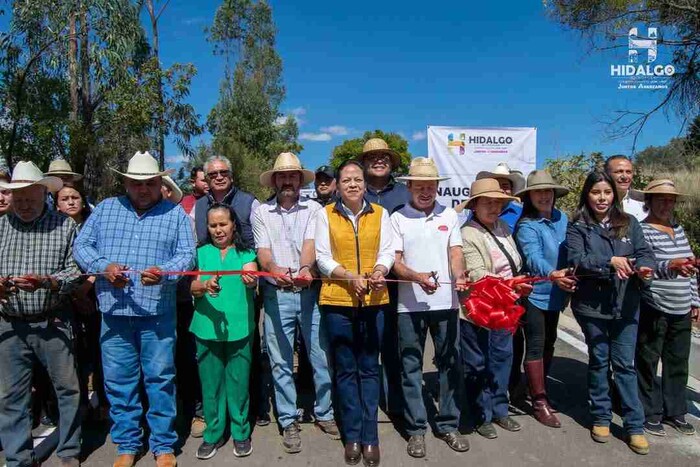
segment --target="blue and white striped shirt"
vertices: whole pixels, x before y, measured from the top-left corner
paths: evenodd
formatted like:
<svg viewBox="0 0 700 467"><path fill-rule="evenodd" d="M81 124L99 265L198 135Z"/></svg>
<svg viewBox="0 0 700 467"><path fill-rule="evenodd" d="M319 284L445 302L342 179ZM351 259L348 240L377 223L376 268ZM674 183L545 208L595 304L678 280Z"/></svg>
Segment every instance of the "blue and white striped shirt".
<svg viewBox="0 0 700 467"><path fill-rule="evenodd" d="M107 199L100 203L85 223L74 243L73 254L79 266L88 273L102 273L111 262L128 266L130 270L139 271L155 265L165 271L178 271L189 270L193 267L195 254L195 243L190 220L181 207L163 199L148 211L139 216L126 196ZM126 316L148 316L175 313L176 295L176 284L180 276L164 276L160 284L146 287L142 285L138 276L128 274L129 284L123 289L113 287L104 277L98 276L95 287L101 311L106 314Z"/></svg>
<svg viewBox="0 0 700 467"><path fill-rule="evenodd" d="M652 307L669 314L678 315L686 315L693 308L700 308L700 300L698 296L698 286L696 277L683 277L668 268L670 260L694 257L683 228L679 225L673 225L674 237L670 237L667 233L661 231L646 223L641 223L641 225L646 242L653 251L657 261L657 268L654 278L649 287L642 290L643 298Z"/></svg>

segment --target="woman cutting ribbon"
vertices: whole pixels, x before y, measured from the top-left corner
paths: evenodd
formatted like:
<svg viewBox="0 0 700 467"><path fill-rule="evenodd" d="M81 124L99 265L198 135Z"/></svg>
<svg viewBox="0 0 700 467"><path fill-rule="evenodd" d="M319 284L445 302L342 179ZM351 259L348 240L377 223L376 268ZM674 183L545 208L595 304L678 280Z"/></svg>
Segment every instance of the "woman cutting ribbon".
<svg viewBox="0 0 700 467"><path fill-rule="evenodd" d="M248 385L252 355L252 334L255 330L253 300L253 289L257 284L257 278L251 274L218 276L200 275L192 282L191 291L195 299L195 311L190 328L196 339L198 367L202 386L203 411L207 426L203 434L203 441L196 454L199 459L210 459L225 442L224 436L228 414L230 421L230 433L234 443L234 456L243 457L252 453L251 428L248 415L249 401ZM253 251L245 248L240 233L240 223L232 208L226 205L215 204L207 211L207 222L209 242L197 249L197 263L200 271L230 270L257 271L256 255Z"/></svg>
<svg viewBox="0 0 700 467"><path fill-rule="evenodd" d="M508 431L520 431L521 425L508 415L508 382L513 357L512 332L506 329L492 330L479 326L465 316L460 328L462 360L466 378L465 388L470 415L478 433L488 439L496 439L497 433L494 423ZM466 207L472 210L474 216L461 229L464 256L470 281L476 281L487 276L497 276L506 280L517 276L522 266L522 262L508 225L498 218L505 202L517 199L504 193L496 179L485 178L472 183ZM528 284L518 284L515 292L525 293L533 287Z"/></svg>
<svg viewBox="0 0 700 467"><path fill-rule="evenodd" d="M579 281L572 298L571 308L585 336L589 354L588 383L590 410L593 419L591 434L594 441L605 444L610 438L610 425L612 418L612 405L608 380L608 367L612 365L614 381L620 395L624 426L629 436L628 445L637 454L649 453L649 445L643 433L644 412L639 400L634 360L639 315L640 289L646 287L654 272L656 264L653 253L645 241L640 225L634 217L623 212L614 182L608 174L602 171L593 171L585 180L576 212L567 231L567 254L569 265L575 267Z"/></svg>

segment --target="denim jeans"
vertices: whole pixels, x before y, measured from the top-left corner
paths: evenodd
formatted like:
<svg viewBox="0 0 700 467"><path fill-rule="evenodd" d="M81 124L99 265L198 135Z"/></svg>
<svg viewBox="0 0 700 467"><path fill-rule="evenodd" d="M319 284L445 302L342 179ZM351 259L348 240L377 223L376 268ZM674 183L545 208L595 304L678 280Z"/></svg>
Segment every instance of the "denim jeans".
<svg viewBox="0 0 700 467"><path fill-rule="evenodd" d="M150 430L149 449L156 455L173 452L177 439L175 425L176 419L175 356L176 323L175 310L170 314L145 317L117 316L103 313L101 340L103 367L106 391L110 405L110 415L113 422L111 436L113 443L118 445L118 454L136 454L141 451L143 434L141 423L143 416L140 381L142 376L149 407L146 417Z"/></svg>
<svg viewBox="0 0 700 467"><path fill-rule="evenodd" d="M612 406L608 376L608 369L611 364L614 380L621 402L623 424L628 434L643 434L644 411L638 395L638 385L634 362L638 325L638 315L633 318L607 319L593 318L574 314L584 333L589 353L588 378L589 402L593 426L609 426L612 419Z"/></svg>
<svg viewBox="0 0 700 467"><path fill-rule="evenodd" d="M458 431L460 412L455 398L460 380L458 341L458 310L453 310L402 313L398 314L399 345L401 353L403 394L405 403L404 411L408 435L423 435L427 432L428 421L423 396L423 360L425 343L429 330L435 347L434 357L439 376L439 410L435 420L437 431L442 434Z"/></svg>
<svg viewBox="0 0 700 467"><path fill-rule="evenodd" d="M78 457L80 453L80 425L79 408L80 402L79 385L73 352L72 331L70 324L62 322L53 322L28 323L19 321L9 322L0 318L0 442L4 450L5 460L8 467L33 466L32 415L30 404L31 393L32 367L35 359L46 368L57 397L59 416L58 434L59 440L56 454L61 458Z"/></svg>
<svg viewBox="0 0 700 467"><path fill-rule="evenodd" d="M323 318L325 322L333 355L337 402L340 412L341 430L346 443L360 443L364 445L378 445L378 409L380 389L379 351L381 346L384 323L384 312L382 307L376 306L357 308L334 306L323 306Z"/></svg>
<svg viewBox="0 0 700 467"><path fill-rule="evenodd" d="M513 338L510 332L503 330L493 331L479 327L468 321L462 320L460 324L461 359L465 373L465 393L467 401L470 421L475 427L493 420L508 416L508 386L513 354Z"/></svg>
<svg viewBox="0 0 700 467"><path fill-rule="evenodd" d="M331 396L331 377L329 371L326 336L322 329L321 317L318 306L319 285L316 285L296 293L279 289L267 282L263 282L264 316L264 327L265 339L270 360L279 424L282 430L298 419L297 394L293 373L293 361L296 325L299 324L313 371L315 393L314 417L320 421L328 421L334 418Z"/></svg>

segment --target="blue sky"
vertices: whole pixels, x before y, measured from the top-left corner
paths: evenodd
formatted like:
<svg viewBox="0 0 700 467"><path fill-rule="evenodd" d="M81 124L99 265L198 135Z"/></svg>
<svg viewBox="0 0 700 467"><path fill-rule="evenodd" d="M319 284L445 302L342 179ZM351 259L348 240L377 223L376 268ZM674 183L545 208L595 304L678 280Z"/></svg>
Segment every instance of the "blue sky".
<svg viewBox="0 0 700 467"><path fill-rule="evenodd" d="M605 122L619 109L647 110L662 98L661 92L645 90L617 90L617 81L609 76L611 63L626 63L626 48L604 53L589 53L587 40L547 18L541 2L457 2L367 1L339 2L271 0L278 35L278 49L284 63L284 80L288 94L281 111L298 116L303 150L300 155L305 166L313 168L326 162L334 146L374 128L399 132L409 140L413 155L427 155L426 129L427 125L482 126L533 126L538 128L538 166L548 158L599 150L607 154L631 152L632 137L614 140L607 138ZM223 72L223 58L214 56L203 29L210 25L219 1L172 0L161 19L162 63L167 66L175 62L192 62L199 71L192 84L190 101L204 120L216 101ZM649 122L637 143L638 150L650 145L662 145L679 134L681 122L673 115L660 114ZM671 54L661 48L656 63L669 63ZM171 143L167 150L173 164L177 161L177 148Z"/></svg>

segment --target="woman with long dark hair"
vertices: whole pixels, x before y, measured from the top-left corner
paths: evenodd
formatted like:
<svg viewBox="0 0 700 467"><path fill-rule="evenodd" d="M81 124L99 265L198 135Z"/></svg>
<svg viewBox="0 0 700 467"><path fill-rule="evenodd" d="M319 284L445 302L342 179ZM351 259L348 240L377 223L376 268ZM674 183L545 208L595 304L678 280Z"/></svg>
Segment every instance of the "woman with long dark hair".
<svg viewBox="0 0 700 467"><path fill-rule="evenodd" d="M591 435L594 441L601 443L609 442L612 405L607 375L609 366L612 365L615 384L621 399L624 427L629 436L628 445L637 454L648 454L649 446L644 434L644 412L639 399L634 361L639 315L640 289L648 286L656 265L653 253L645 241L641 227L635 218L623 212L614 182L608 174L602 171L594 171L589 174L584 183L577 210L567 231L567 250L568 262L579 279L571 304L573 313L584 333L589 352L588 381L589 398L592 421Z"/></svg>
<svg viewBox="0 0 700 467"><path fill-rule="evenodd" d="M523 202L523 213L516 226L515 238L525 263L525 270L533 275L548 277L552 281L543 281L535 284L532 292L525 301L526 313L523 320L526 347L525 370L535 418L544 425L558 428L562 425L550 406L546 393L545 381L553 358L559 315L566 305L567 297L566 292L574 291L575 279L567 277L566 256L563 246L566 236L568 220L566 214L555 208L556 199L568 194L569 189L557 184L547 171L537 170L529 174L527 181L527 187L516 194Z"/></svg>

